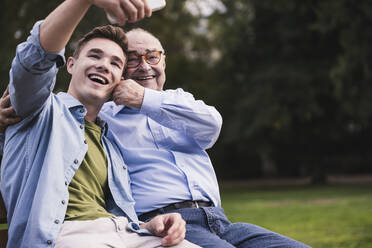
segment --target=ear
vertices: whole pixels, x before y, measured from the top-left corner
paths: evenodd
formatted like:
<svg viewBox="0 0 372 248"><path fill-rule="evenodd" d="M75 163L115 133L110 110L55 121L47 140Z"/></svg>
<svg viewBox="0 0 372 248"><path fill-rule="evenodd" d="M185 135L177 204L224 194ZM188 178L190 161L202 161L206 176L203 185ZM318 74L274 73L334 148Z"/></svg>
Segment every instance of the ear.
<svg viewBox="0 0 372 248"><path fill-rule="evenodd" d="M75 58L73 57L69 57L67 61L66 68L67 66L67 70L69 74L72 74L74 63L75 65Z"/></svg>
<svg viewBox="0 0 372 248"><path fill-rule="evenodd" d="M163 64L163 68L165 71L166 67L166 57L164 55Z"/></svg>

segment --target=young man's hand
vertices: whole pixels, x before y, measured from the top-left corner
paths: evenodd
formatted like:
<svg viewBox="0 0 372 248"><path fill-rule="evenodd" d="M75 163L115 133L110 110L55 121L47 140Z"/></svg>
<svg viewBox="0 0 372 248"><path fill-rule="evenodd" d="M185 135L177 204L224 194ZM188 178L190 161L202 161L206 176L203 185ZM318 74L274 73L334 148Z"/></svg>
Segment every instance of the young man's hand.
<svg viewBox="0 0 372 248"><path fill-rule="evenodd" d="M14 116L15 112L13 107L11 105L10 100L9 89L9 85L7 88L0 99L0 133L4 133L7 127L20 121L21 119L20 117L16 117Z"/></svg>
<svg viewBox="0 0 372 248"><path fill-rule="evenodd" d="M104 9L110 16L114 17L117 22L120 26L124 25L126 21L131 22L135 22L142 19L146 16L148 17L151 16L151 10L146 1L147 0L91 0L93 4L99 7Z"/></svg>
<svg viewBox="0 0 372 248"><path fill-rule="evenodd" d="M165 214L156 216L148 222L141 225L142 228L145 228L155 235L155 236L162 237L162 246L173 246L178 244L184 240L186 231L186 224L179 213L171 213L169 214Z"/></svg>

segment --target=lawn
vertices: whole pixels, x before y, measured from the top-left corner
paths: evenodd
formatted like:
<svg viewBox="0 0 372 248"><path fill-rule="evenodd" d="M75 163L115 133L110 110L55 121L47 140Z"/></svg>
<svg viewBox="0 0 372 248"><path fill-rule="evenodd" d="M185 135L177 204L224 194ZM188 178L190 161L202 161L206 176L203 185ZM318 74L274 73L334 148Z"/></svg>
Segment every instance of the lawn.
<svg viewBox="0 0 372 248"><path fill-rule="evenodd" d="M274 187L259 188L249 187L234 187L221 185L221 190L222 204L229 219L234 222L246 222L253 223L303 242L315 248L368 248L372 247L372 185L353 185L343 186L339 185L327 186L316 186Z"/></svg>
<svg viewBox="0 0 372 248"><path fill-rule="evenodd" d="M312 186L272 187L261 188L249 187L235 187L224 185L221 186L221 190L222 204L229 219L234 222L246 222L253 223L303 242L315 248L372 248L372 185L324 186L320 186L316 187ZM0 230L5 226L0 225Z"/></svg>

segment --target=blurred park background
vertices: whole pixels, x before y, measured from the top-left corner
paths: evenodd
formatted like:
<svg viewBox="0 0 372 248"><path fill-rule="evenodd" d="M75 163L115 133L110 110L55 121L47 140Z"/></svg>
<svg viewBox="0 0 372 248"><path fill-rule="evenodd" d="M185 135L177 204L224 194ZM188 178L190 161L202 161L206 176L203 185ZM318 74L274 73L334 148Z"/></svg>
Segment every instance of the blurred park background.
<svg viewBox="0 0 372 248"><path fill-rule="evenodd" d="M372 171L372 0L328 0L168 0L166 9L154 13L153 17L136 24L128 24L124 28L141 27L153 32L164 45L167 55L167 75L166 88L183 88L218 109L223 117L224 122L219 140L209 152L222 188L223 203L230 218L235 221L245 221L259 224L317 247L372 247L372 183L368 176ZM26 38L34 22L43 18L62 1L50 0L2 0L0 4L1 46L0 76L1 90L5 89L9 79L8 73L16 45ZM92 7L74 35L65 54L70 55L77 38L95 26L107 23L104 12L98 8ZM58 77L56 91L67 90L68 75L63 68ZM249 184L257 179L268 184ZM355 178L353 182L345 186L344 182L351 182L346 178Z"/></svg>

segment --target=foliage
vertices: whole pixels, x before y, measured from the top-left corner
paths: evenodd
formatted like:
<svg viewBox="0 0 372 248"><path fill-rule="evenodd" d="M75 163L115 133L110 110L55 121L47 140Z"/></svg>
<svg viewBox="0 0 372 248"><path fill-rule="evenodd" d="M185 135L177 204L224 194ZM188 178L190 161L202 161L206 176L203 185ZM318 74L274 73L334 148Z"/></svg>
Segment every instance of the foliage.
<svg viewBox="0 0 372 248"><path fill-rule="evenodd" d="M362 156L364 160L355 159L348 166L366 167L371 158L366 155L369 148L371 110L368 106L371 90L367 84L370 80L369 49L368 44L372 38L368 32L370 17L365 9L371 10L371 4L366 0L354 5L347 1L263 1L254 0L250 1L223 1L227 9L226 13L217 13L211 18L210 26L216 36L216 45L221 53L221 59L216 68L224 88L220 95L225 122L222 138L216 151L217 160L235 164L240 172L247 164L247 157L256 155L256 161L262 166L257 174L257 167L250 172L257 175L313 175L314 181L324 181L327 170L332 171L339 161L347 158ZM233 151L227 153L226 146ZM230 170L228 164L224 170Z"/></svg>
<svg viewBox="0 0 372 248"><path fill-rule="evenodd" d="M372 50L369 45L372 39L371 20L372 2L367 0L355 2L348 0L316 0L312 1L274 0L261 1L257 0L219 0L224 8L216 9L210 16L199 13L191 13L187 5L200 2L195 0L168 1L165 9L155 13L151 19L147 19L135 24L127 24L124 28L142 27L154 33L164 45L167 55L167 88L181 87L193 93L196 98L205 100L208 104L216 106L225 120L219 141L209 152L219 176L225 178L241 178L265 176L313 176L315 182L324 182L326 173L352 173L371 172L372 155L370 155L372 132L371 126L372 110L369 106L372 98L371 72ZM3 33L1 49L0 77L1 89L5 89L8 81L8 73L16 44L25 39L34 22L43 18L62 1L34 1L2 0L0 23ZM83 21L79 26L66 50L68 56L78 37L95 26L108 23L102 10L92 7ZM63 68L58 77L56 91L67 89L68 75Z"/></svg>

